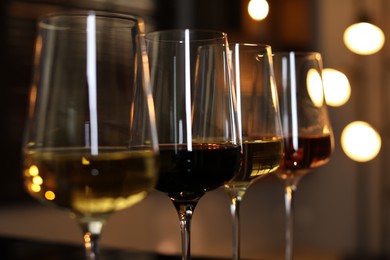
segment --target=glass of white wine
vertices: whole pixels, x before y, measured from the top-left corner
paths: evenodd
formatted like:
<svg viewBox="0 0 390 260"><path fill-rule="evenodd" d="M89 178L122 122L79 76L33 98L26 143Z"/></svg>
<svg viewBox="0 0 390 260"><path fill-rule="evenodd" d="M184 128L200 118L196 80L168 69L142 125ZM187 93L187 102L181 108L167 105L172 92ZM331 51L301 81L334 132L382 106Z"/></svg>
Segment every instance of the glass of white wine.
<svg viewBox="0 0 390 260"><path fill-rule="evenodd" d="M36 44L34 70L29 99L29 109L23 148L25 187L30 195L45 204L68 211L79 223L83 232L87 259L99 259L98 244L101 231L111 213L131 206L141 201L155 187L157 176L158 145L153 113L154 109L149 88L147 69L147 57L139 37L143 32L143 21L137 17L106 12L96 12L91 11L47 15L39 20Z"/></svg>
<svg viewBox="0 0 390 260"><path fill-rule="evenodd" d="M260 44L230 43L229 50L232 63L232 69L233 81L237 98L237 105L239 120L239 132L242 143L242 164L239 173L229 182L224 185L225 190L229 196L230 200L230 207L232 219L232 259L236 260L240 259L240 204L247 190L252 183L277 170L282 160L283 148L283 141L281 121L280 117L277 92L273 70L271 46Z"/></svg>

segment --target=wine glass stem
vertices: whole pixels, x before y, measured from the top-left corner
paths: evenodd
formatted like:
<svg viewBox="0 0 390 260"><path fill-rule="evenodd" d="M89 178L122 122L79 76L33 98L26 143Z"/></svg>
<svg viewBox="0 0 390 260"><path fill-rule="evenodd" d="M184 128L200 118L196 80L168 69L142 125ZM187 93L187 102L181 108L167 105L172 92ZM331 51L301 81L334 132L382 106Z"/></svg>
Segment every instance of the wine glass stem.
<svg viewBox="0 0 390 260"><path fill-rule="evenodd" d="M231 200L230 209L232 220L232 254L233 260L239 260L240 258L240 208L241 198L239 197L232 197Z"/></svg>
<svg viewBox="0 0 390 260"><path fill-rule="evenodd" d="M191 259L190 242L190 238L191 232L190 232L192 216L196 203L180 203L174 202L176 208L178 213L181 232L182 252L182 260L189 260Z"/></svg>
<svg viewBox="0 0 390 260"><path fill-rule="evenodd" d="M286 222L286 231L285 235L286 243L285 256L285 260L292 260L293 258L293 196L294 190L291 185L290 187L288 184L285 188L285 202Z"/></svg>
<svg viewBox="0 0 390 260"><path fill-rule="evenodd" d="M292 260L293 258L293 229L294 201L294 194L296 190L300 177L296 176L297 177L291 176L285 181L285 204L286 224L286 228L285 237L286 241L285 256L285 260Z"/></svg>
<svg viewBox="0 0 390 260"><path fill-rule="evenodd" d="M104 224L103 221L92 221L84 223L85 222L80 221L80 225L83 231L84 237L84 242L86 258L88 260L98 260L100 255L100 249L99 245L101 232Z"/></svg>
<svg viewBox="0 0 390 260"><path fill-rule="evenodd" d="M99 235L93 234L89 232L86 232L84 235L84 241L85 245L86 255L87 260L95 260L99 259L99 245L98 247L99 241Z"/></svg>

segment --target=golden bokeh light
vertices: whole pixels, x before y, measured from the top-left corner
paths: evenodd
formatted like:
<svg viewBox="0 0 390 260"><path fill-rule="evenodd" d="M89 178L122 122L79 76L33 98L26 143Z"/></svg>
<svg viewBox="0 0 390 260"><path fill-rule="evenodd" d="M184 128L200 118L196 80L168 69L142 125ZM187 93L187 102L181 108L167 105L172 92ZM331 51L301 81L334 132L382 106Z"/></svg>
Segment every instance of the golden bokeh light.
<svg viewBox="0 0 390 260"><path fill-rule="evenodd" d="M362 22L351 25L345 31L343 36L344 42L348 49L357 54L364 55L370 55L375 53L379 51L383 47L385 40L385 36L382 30L378 27L370 23L365 22Z"/></svg>
<svg viewBox="0 0 390 260"><path fill-rule="evenodd" d="M348 79L345 74L337 70L329 68L325 68L323 71L323 80L324 88L326 103L331 106L336 107L343 105L349 100L351 93L351 87Z"/></svg>
<svg viewBox="0 0 390 260"><path fill-rule="evenodd" d="M269 10L269 5L267 1L265 0L250 0L250 2L248 4L248 12L251 18L257 21L259 21L264 19L267 17Z"/></svg>
<svg viewBox="0 0 390 260"><path fill-rule="evenodd" d="M362 162L366 162L371 160L376 157L379 152L381 148L381 137L375 129L369 124L365 122L361 121L356 121L349 124L343 129L341 137L341 145L343 150L348 157L355 161Z"/></svg>
<svg viewBox="0 0 390 260"><path fill-rule="evenodd" d="M38 185L42 185L43 181L42 177L38 176L34 176L32 179L32 183Z"/></svg>
<svg viewBox="0 0 390 260"><path fill-rule="evenodd" d="M37 184L31 183L30 185L30 189L32 192L36 192L36 193L41 191L41 186Z"/></svg>
<svg viewBox="0 0 390 260"><path fill-rule="evenodd" d="M37 176L39 174L39 170L37 166L33 165L31 166L30 166L28 170L28 174L31 176Z"/></svg>
<svg viewBox="0 0 390 260"><path fill-rule="evenodd" d="M45 198L48 200L54 200L55 198L55 193L51 191L46 191L45 194Z"/></svg>

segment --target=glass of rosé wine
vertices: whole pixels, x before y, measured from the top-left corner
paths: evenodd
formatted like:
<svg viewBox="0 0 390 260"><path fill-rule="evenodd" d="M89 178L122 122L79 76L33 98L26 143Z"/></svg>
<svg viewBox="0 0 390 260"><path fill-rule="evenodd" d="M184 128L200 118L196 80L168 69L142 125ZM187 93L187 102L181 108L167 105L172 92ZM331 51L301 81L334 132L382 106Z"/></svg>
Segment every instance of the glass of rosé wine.
<svg viewBox="0 0 390 260"><path fill-rule="evenodd" d="M280 167L276 173L280 180L282 180L285 186L285 200L286 222L285 237L286 241L285 256L285 260L293 260L293 197L300 179L308 173L314 168L320 167L328 162L332 153L334 145L334 138L325 100L322 78L322 58L320 53L314 52L276 52L274 55L274 71L278 90L281 118L284 137L284 153L282 162Z"/></svg>

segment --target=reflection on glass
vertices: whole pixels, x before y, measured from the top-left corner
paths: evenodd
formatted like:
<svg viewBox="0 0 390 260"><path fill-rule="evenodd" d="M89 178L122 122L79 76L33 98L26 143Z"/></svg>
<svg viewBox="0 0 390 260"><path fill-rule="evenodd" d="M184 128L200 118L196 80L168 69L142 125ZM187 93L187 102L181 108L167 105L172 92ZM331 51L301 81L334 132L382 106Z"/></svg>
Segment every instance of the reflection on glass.
<svg viewBox="0 0 390 260"><path fill-rule="evenodd" d="M317 107L321 107L323 103L324 97L323 98L324 93L323 89L323 85L320 73L317 69L309 69L308 73L307 74L307 83L306 81L307 89L308 93L312 101Z"/></svg>

